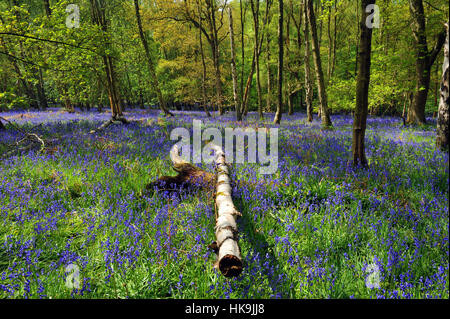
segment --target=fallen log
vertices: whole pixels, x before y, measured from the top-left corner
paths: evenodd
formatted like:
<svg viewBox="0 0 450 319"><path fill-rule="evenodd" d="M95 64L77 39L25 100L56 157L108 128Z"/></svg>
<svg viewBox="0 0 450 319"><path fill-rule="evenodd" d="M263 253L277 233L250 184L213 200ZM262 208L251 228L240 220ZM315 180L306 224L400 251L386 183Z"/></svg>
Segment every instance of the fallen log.
<svg viewBox="0 0 450 319"><path fill-rule="evenodd" d="M215 151L216 175L216 183L215 204L217 208L216 231L216 242L218 249L218 258L217 262L219 269L225 277L233 277L237 276L241 273L243 268L240 251L238 244L238 232L236 222L236 218L242 214L236 210L231 197L232 190L228 167L225 160L225 155L221 147L212 144L211 148Z"/></svg>
<svg viewBox="0 0 450 319"><path fill-rule="evenodd" d="M210 146L215 152L216 175L205 171L183 160L179 155L179 148L175 145L171 150L170 155L173 165L173 169L178 172L178 176L162 176L147 186L146 189L153 189L176 190L185 189L191 187L197 187L215 190L215 205L217 210L215 231L216 241L208 246L216 252L217 256L215 267L218 267L222 274L227 277L234 277L239 275L242 271L243 266L238 241L238 234L236 218L241 215L236 209L233 203L231 194L232 190L230 183L229 170L225 160L225 155L221 147L211 143Z"/></svg>

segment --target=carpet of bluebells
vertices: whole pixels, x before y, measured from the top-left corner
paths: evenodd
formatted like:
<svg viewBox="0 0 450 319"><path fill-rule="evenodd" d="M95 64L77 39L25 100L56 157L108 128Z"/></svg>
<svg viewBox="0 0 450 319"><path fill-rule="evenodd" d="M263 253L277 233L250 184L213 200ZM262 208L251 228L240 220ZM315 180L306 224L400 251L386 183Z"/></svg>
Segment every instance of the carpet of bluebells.
<svg viewBox="0 0 450 319"><path fill-rule="evenodd" d="M2 116L55 142L44 152L32 149L18 156L10 156L0 162L0 298L449 298L449 177L448 154L435 150L435 122L421 128L403 127L400 117L369 117L366 146L369 168L365 170L351 166L351 115L332 115L333 130L321 130L319 120L307 124L305 114L285 115L279 128L279 168L274 175L259 175L258 164L232 164L233 201L243 216L238 220L239 240L244 262L244 270L238 278L227 279L214 268L215 254L206 246L214 241L215 216L213 194L200 190L193 192L147 192L145 186L162 175L174 175L169 157L171 129L182 126L192 129L192 119L202 119L204 127L272 127L271 117L261 124L252 113L246 122L235 123L232 112L221 117L208 118L201 112L176 112L176 118L164 118L156 111L129 110L124 116L135 121L128 125L113 125L95 134L88 133L110 117L109 113L81 112L70 114L53 109L46 112L7 112ZM0 133L0 149L20 137L20 133L11 129ZM210 163L203 168L214 171Z"/></svg>

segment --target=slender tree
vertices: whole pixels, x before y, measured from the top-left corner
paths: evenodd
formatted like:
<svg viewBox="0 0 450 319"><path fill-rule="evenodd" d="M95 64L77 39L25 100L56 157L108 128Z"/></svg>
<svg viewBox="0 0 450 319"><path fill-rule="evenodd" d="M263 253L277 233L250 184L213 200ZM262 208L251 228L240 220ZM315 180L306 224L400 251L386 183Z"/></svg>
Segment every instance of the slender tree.
<svg viewBox="0 0 450 319"><path fill-rule="evenodd" d="M111 44L108 38L108 28L109 22L106 15L106 4L105 0L90 0L93 20L100 28L103 32L105 49L102 57L106 79L106 84L112 115L112 119L126 122L122 112L120 94L117 85L116 73L113 59L110 53L111 48Z"/></svg>
<svg viewBox="0 0 450 319"><path fill-rule="evenodd" d="M244 81L245 61L245 45L244 41L245 25L245 14L244 10L243 3L244 0L240 0L239 2L240 6L240 13L241 33L241 62L241 67L240 88L240 94L241 98L243 98L244 92Z"/></svg>
<svg viewBox="0 0 450 319"><path fill-rule="evenodd" d="M283 42L284 44L283 37L283 17L284 15L283 0L279 0L279 6L278 29L278 71L277 86L278 84L277 91L277 108L274 119L274 124L280 124L283 111L283 65L284 51Z"/></svg>
<svg viewBox="0 0 450 319"><path fill-rule="evenodd" d="M156 92L160 108L166 115L173 116L173 113L170 112L167 107L166 102L163 97L160 87L158 79L156 74L155 65L151 56L148 44L147 39L143 31L139 5L139 0L134 0L136 18L139 31L140 38L143 45L151 79L151 84L152 82L153 87Z"/></svg>
<svg viewBox="0 0 450 319"><path fill-rule="evenodd" d="M327 127L332 126L328 108L327 97L324 78L318 41L317 32L316 21L314 13L313 2L312 0L307 0L308 21L311 29L312 47L313 57L315 68L316 78L318 89L321 114L322 126Z"/></svg>
<svg viewBox="0 0 450 319"><path fill-rule="evenodd" d="M216 21L216 14L217 6L215 0L206 0L207 9L208 15L207 15L211 33L210 41L212 50L215 73L216 92L219 115L223 115L223 93L221 76L220 63L219 46L219 42L218 27ZM222 8L223 10L226 8ZM198 18L201 19L201 17Z"/></svg>
<svg viewBox="0 0 450 319"><path fill-rule="evenodd" d="M366 7L371 4L375 4L375 0L361 0L361 18L359 27L360 29L360 36L358 54L358 69L356 91L356 104L354 116L353 129L352 151L353 157L353 164L356 165L367 166L367 161L365 153L365 144L364 142L368 109L368 94L370 79L371 49L372 29L366 25L366 20L369 14L366 11Z"/></svg>
<svg viewBox="0 0 450 319"><path fill-rule="evenodd" d="M254 34L255 40L255 46L257 49L255 56L256 79L257 85L257 106L259 117L259 119L263 119L262 104L261 86L260 75L260 44L259 46L260 38L259 33L260 27L259 29L259 24L260 0L255 0L250 0L253 18L255 35Z"/></svg>
<svg viewBox="0 0 450 319"><path fill-rule="evenodd" d="M306 97L305 97L307 116L307 120L312 123L313 117L312 107L313 93L313 87L311 78L310 63L310 55L309 32L309 25L306 7L308 0L303 0L304 10L303 9L304 19L304 30L303 28L305 45L304 54L304 62L305 84L305 91Z"/></svg>
<svg viewBox="0 0 450 319"><path fill-rule="evenodd" d="M200 25L199 32L199 39L200 51L202 63L202 101L205 113L206 113L209 118L211 115L209 111L207 106L206 87L206 68L205 55L203 49L202 30L202 22L200 18L199 21ZM200 2L201 1L197 0L197 3L199 16L201 16L201 7Z"/></svg>
<svg viewBox="0 0 450 319"><path fill-rule="evenodd" d="M270 49L271 39L270 34L271 33L267 32L266 45L266 59L267 79L267 84L266 105L266 110L267 112L271 112L272 108L272 101L271 97L272 93L272 86L271 79L272 75L271 70L271 65L270 61L271 55Z"/></svg>
<svg viewBox="0 0 450 319"><path fill-rule="evenodd" d="M229 19L230 42L231 46L231 66L233 86L233 95L235 106L236 113L236 117L237 121L241 121L242 119L240 107L240 99L238 95L238 83L237 79L236 60L235 46L234 35L233 20L232 9L231 4L228 9Z"/></svg>

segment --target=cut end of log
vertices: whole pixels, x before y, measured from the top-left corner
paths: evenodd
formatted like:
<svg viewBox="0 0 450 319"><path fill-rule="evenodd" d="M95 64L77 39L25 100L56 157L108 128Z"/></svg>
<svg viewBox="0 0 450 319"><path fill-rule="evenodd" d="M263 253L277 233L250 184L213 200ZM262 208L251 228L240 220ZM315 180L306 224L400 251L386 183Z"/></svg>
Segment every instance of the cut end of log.
<svg viewBox="0 0 450 319"><path fill-rule="evenodd" d="M229 254L230 255L226 255L220 259L219 264L219 269L224 276L227 277L236 277L241 273L243 268L242 261L237 257L233 255Z"/></svg>

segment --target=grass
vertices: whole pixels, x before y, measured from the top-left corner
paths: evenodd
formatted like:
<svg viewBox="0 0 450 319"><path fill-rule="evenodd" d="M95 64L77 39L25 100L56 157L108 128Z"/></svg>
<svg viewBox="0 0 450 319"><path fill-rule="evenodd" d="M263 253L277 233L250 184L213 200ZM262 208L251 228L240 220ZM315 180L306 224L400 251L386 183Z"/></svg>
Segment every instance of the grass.
<svg viewBox="0 0 450 319"><path fill-rule="evenodd" d="M448 264L448 155L434 149L434 132L431 127L402 128L391 118L370 120L367 135L368 170L355 169L349 164L351 140L351 117L333 116L334 130L321 131L319 122L306 125L302 115L283 121L279 136L279 170L272 176L260 175L256 164L233 165L234 203L243 215L239 220L240 242L245 267L242 275L233 279L224 278L213 266L216 257L206 246L215 240L213 195L202 191L195 193L147 193L144 186L161 175L173 175L167 153L174 142L167 137L172 128L181 125L191 128L193 115L179 114L176 119L159 120L155 115L142 115L147 121L139 125L117 126L96 135L86 134L99 123L87 118L74 122L60 118L46 120L49 114L36 112L36 121L44 124L35 130L49 137L60 137L56 151L51 154L28 153L0 162L0 298L449 298ZM65 271L68 265L77 265L81 286L69 288L66 283L69 273ZM212 120L203 119L205 126L236 126L231 118ZM368 277L379 276L379 288L369 288ZM32 123L24 122L20 125L31 127Z"/></svg>

